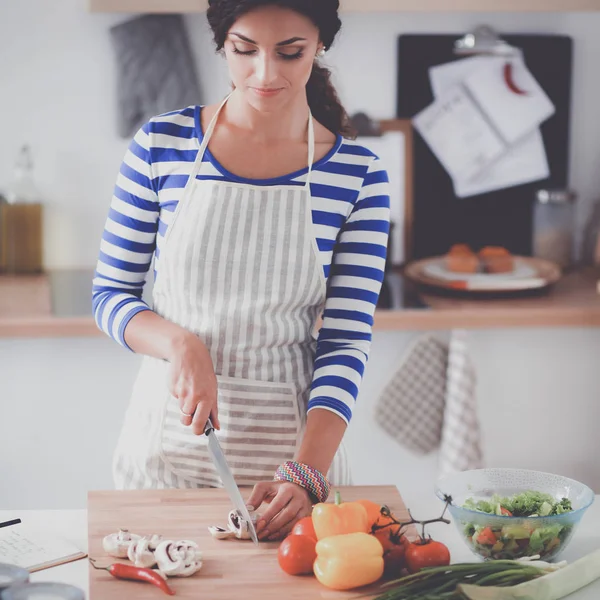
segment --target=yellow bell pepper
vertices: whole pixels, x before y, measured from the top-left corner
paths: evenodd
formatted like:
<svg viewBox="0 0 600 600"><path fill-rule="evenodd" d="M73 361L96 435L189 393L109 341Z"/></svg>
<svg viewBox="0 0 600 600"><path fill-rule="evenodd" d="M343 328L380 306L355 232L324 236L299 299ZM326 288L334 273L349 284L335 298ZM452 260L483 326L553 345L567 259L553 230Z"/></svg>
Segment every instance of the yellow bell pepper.
<svg viewBox="0 0 600 600"><path fill-rule="evenodd" d="M337 590L346 590L370 584L378 580L383 575L384 569L383 548L380 542L373 536L362 532L358 532L324 538L317 542L316 549L317 557L313 566L314 573L318 581L326 587Z"/></svg>
<svg viewBox="0 0 600 600"><path fill-rule="evenodd" d="M341 503L340 491L336 491L335 496L335 503L319 503L314 506L312 514L313 524L317 539L318 540L333 536L351 533L360 532L369 533L369 523L367 509L357 502L353 502Z"/></svg>

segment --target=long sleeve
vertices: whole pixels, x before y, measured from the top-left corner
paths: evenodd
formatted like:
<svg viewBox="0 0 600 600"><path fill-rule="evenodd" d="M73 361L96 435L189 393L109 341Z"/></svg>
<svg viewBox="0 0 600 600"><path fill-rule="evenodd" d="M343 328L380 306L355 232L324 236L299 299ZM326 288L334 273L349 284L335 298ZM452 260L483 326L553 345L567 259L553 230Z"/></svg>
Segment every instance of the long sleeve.
<svg viewBox="0 0 600 600"><path fill-rule="evenodd" d="M140 128L131 142L121 165L104 230L93 283L92 302L94 317L99 328L126 348L124 337L125 328L132 317L141 311L150 309L142 299L142 291L156 245L159 211L158 197L154 187L150 154L150 123Z"/></svg>
<svg viewBox="0 0 600 600"><path fill-rule="evenodd" d="M340 232L334 250L323 317L323 324L318 336L313 379L308 406L309 411L316 408L325 408L337 414L346 421L350 421L371 346L373 318L384 276L388 241L390 216L389 182L387 173L383 168L379 159L374 156L370 163L357 199L351 212Z"/></svg>

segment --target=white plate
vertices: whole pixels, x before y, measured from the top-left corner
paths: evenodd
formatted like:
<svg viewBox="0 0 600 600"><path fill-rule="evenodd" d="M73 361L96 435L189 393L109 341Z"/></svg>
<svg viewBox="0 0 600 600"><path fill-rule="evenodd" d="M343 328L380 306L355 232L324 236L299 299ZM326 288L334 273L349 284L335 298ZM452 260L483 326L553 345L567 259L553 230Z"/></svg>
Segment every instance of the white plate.
<svg viewBox="0 0 600 600"><path fill-rule="evenodd" d="M444 257L423 265L422 272L429 277L447 281L466 281L483 283L484 282L497 282L501 280L527 279L537 276L537 270L530 265L516 258L514 260L514 268L512 272L500 273L458 273L447 270Z"/></svg>
<svg viewBox="0 0 600 600"><path fill-rule="evenodd" d="M561 276L561 271L559 266L552 262L533 257L519 256L513 256L515 266L512 272L491 274L485 273L454 273L447 270L444 256L438 256L410 262L404 267L403 274L417 283L436 288L477 294L493 292L510 294L515 292L545 288L558 281Z"/></svg>

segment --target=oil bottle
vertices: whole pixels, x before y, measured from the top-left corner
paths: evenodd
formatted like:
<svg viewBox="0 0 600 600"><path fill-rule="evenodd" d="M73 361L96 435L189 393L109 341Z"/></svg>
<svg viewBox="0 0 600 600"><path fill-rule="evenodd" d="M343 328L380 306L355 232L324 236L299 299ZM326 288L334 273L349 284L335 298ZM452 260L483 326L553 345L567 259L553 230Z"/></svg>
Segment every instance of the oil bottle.
<svg viewBox="0 0 600 600"><path fill-rule="evenodd" d="M41 202L41 196L35 184L33 172L33 162L29 146L25 145L20 150L15 165L13 182L6 191L4 200L0 202L0 272L11 274L31 274L43 272L43 206Z"/></svg>

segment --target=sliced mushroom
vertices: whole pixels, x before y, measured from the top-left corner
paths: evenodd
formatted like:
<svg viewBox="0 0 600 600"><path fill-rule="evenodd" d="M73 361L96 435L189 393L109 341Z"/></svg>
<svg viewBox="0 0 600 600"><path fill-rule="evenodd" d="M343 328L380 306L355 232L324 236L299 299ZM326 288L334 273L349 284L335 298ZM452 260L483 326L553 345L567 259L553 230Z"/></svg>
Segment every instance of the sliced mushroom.
<svg viewBox="0 0 600 600"><path fill-rule="evenodd" d="M129 560L139 567L146 567L151 568L156 566L156 560L154 552L151 546L152 540L158 536L145 536L135 542L129 547L127 556ZM156 544L153 548L156 549Z"/></svg>
<svg viewBox="0 0 600 600"><path fill-rule="evenodd" d="M159 544L154 554L159 568L163 572L169 577L176 576L190 576L202 568L202 554L195 542L187 540L171 541L173 540L165 540Z"/></svg>
<svg viewBox="0 0 600 600"><path fill-rule="evenodd" d="M209 526L208 529L212 536L214 538L219 540L231 538L236 538L235 532L230 530L219 526Z"/></svg>
<svg viewBox="0 0 600 600"><path fill-rule="evenodd" d="M228 523L226 528L214 525L208 527L210 534L216 539L228 539L234 537L238 539L251 539L250 526L248 522L236 508L228 514ZM251 521L255 526L260 515L255 511L250 511L249 513Z"/></svg>
<svg viewBox="0 0 600 600"><path fill-rule="evenodd" d="M251 539L250 528L250 524L241 514L236 508L229 513L228 524L230 531L234 532L235 536L239 539ZM250 512L250 519L255 526L258 519L258 514L255 512Z"/></svg>
<svg viewBox="0 0 600 600"><path fill-rule="evenodd" d="M128 555L128 549L132 544L141 538L141 536L131 533L126 529L120 529L117 533L109 534L103 538L103 549L111 556L119 558L126 558Z"/></svg>
<svg viewBox="0 0 600 600"><path fill-rule="evenodd" d="M153 534L150 538L149 540L148 547L150 550L154 552L163 539L163 536L160 534Z"/></svg>

